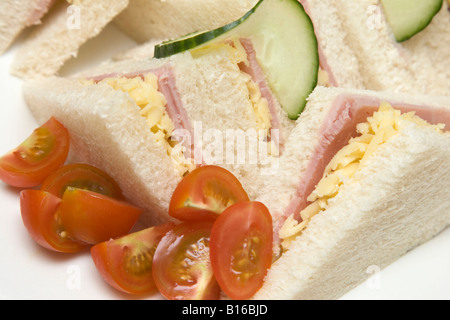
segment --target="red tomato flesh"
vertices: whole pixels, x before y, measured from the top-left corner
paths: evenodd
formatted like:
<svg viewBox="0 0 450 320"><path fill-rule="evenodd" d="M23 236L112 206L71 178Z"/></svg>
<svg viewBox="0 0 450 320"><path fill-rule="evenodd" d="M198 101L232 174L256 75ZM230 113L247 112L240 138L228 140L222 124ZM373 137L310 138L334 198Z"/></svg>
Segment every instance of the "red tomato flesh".
<svg viewBox="0 0 450 320"><path fill-rule="evenodd" d="M75 239L87 244L96 244L125 235L129 232L136 223L142 211L142 210L125 202L114 199L94 192L68 187L65 192L58 210L62 225L66 228L67 232Z"/></svg>
<svg viewBox="0 0 450 320"><path fill-rule="evenodd" d="M170 203L169 210L169 215L181 221L190 221L210 219L214 219L228 207L236 203L244 201L249 201L248 195L237 178L226 169L216 166L205 166L197 169L188 174L179 184L175 190Z"/></svg>
<svg viewBox="0 0 450 320"><path fill-rule="evenodd" d="M215 222L211 232L210 247L211 261L215 276L221 288L231 299L242 300L250 299L262 286L268 270L272 264L273 240L272 218L269 211L261 202L243 202L231 206L220 215Z"/></svg>
<svg viewBox="0 0 450 320"><path fill-rule="evenodd" d="M61 199L49 193L35 190L25 190L20 193L20 203L22 220L29 234L38 244L47 249L58 252L68 253L72 253L80 251L84 249L85 245L73 240L66 231L61 223L59 218L56 213L58 208L61 203Z"/></svg>
<svg viewBox="0 0 450 320"><path fill-rule="evenodd" d="M107 241L96 245L91 248L91 255L98 271L106 281L113 287L123 292L137 295L148 294L156 292L156 286L153 279L152 268L153 256L159 242L164 235L176 225L171 223L160 226L149 228L123 237L116 240Z"/></svg>
<svg viewBox="0 0 450 320"><path fill-rule="evenodd" d="M68 186L76 188L96 192L117 199L124 199L121 189L114 180L108 174L97 168L87 164L81 164L78 163L74 164L70 164L62 167L51 174L43 183L40 190L49 192L61 198Z"/></svg>
<svg viewBox="0 0 450 320"><path fill-rule="evenodd" d="M50 173L61 167L65 163L70 147L70 137L68 132L65 127L54 118L52 118L42 126L38 128L21 144L15 149L0 158L0 179L9 185L21 188L31 188L40 185Z"/></svg>
<svg viewBox="0 0 450 320"><path fill-rule="evenodd" d="M163 237L156 250L153 261L153 275L155 283L160 293L169 300L215 300L219 298L220 293L220 289L215 279L211 265L209 250L210 233L212 226L212 221L203 221L199 222L186 222L177 226L170 231Z"/></svg>

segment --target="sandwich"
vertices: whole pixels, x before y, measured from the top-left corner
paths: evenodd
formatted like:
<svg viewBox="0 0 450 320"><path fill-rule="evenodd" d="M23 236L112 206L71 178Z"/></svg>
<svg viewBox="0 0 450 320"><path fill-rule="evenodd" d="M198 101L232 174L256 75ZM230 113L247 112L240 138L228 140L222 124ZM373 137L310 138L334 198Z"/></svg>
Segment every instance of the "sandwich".
<svg viewBox="0 0 450 320"><path fill-rule="evenodd" d="M114 19L114 23L138 43L142 43L159 39L172 39L180 37L190 33L218 28L231 22L241 17L255 5L257 0L232 1L228 0L192 0L188 1L184 0L161 1L157 0L131 0L127 8Z"/></svg>
<svg viewBox="0 0 450 320"><path fill-rule="evenodd" d="M11 73L18 77L26 79L47 77L56 74L64 64L68 60L76 56L79 49L86 41L97 36L110 21L119 13L126 8L128 4L128 0L110 1L73 0L69 1L61 1L57 2L49 13L44 19L42 24L30 32L17 52L11 68Z"/></svg>
<svg viewBox="0 0 450 320"><path fill-rule="evenodd" d="M300 117L286 145L285 153L281 157L277 175L257 199L268 207L273 217L275 261L269 271L262 289L256 294L255 299L336 299L367 279L367 269L374 265L382 269L410 250L429 240L450 225L450 204L447 193L450 183L442 170L447 167L450 153L450 97L417 96L379 92L317 87L309 99L307 107Z"/></svg>
<svg viewBox="0 0 450 320"><path fill-rule="evenodd" d="M51 7L56 0L35 0L31 1L19 0L3 0L0 4L0 12L2 12L0 19L0 54L4 53L11 45L18 36L28 27L40 24L43 17Z"/></svg>
<svg viewBox="0 0 450 320"><path fill-rule="evenodd" d="M287 115L270 92L261 93L261 89L251 77L239 68L242 51L229 44L222 44L208 50L187 52L165 59L119 62L83 72L71 78L50 77L44 80L36 80L25 83L24 93L27 104L39 123L50 116L55 116L71 133L74 159L94 165L113 175L128 198L150 213L142 217L144 224L156 224L170 219L167 210L172 192L184 176L199 165L208 164L222 165L231 171L247 185L249 194L257 190L250 185L251 175L247 175L249 166L260 175L260 170L270 169L282 151L283 145L295 124ZM250 149L250 141L255 141L257 149ZM245 162L251 158L251 164Z"/></svg>
<svg viewBox="0 0 450 320"><path fill-rule="evenodd" d="M440 95L447 95L450 90L450 72L448 67L450 63L450 14L448 1L439 0L433 1L392 1L388 0L374 1L367 0L361 1L342 0L340 1L325 1L326 5L335 7L347 37L349 46L357 57L366 88L374 90L385 90Z"/></svg>

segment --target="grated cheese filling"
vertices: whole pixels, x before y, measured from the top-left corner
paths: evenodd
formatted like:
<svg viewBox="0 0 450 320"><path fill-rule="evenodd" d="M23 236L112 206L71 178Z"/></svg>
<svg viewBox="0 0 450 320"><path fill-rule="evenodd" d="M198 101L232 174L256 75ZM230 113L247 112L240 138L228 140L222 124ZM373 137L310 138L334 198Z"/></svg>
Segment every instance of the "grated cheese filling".
<svg viewBox="0 0 450 320"><path fill-rule="evenodd" d="M378 147L385 143L393 136L398 133L400 121L406 120L411 121L421 126L431 126L438 132L442 133L445 125L441 124L437 125L432 125L419 117L413 112L402 114L399 110L395 110L389 103L382 103L377 111L373 116L368 118L366 122L358 124L357 128L358 136L350 140L348 144L335 155L326 168L323 177L317 185L316 188L307 199L311 203L300 214L302 221L299 223L292 214L286 221L279 233L279 235L282 240L282 246L284 250L288 250L291 243L307 226L314 216L327 209L329 200L335 197L339 192L342 185L349 182L354 176L365 164L368 158L376 151Z"/></svg>
<svg viewBox="0 0 450 320"><path fill-rule="evenodd" d="M184 156L185 148L177 141L173 137L175 127L173 122L166 111L166 106L167 102L163 94L158 91L158 79L156 75L149 73L142 78L138 76L133 78L121 77L113 77L104 79L99 82L110 86L116 90L128 93L140 109L140 115L145 118L148 125L157 143L165 149L168 156L171 158L176 170L182 175L193 170L196 167L193 159L188 159Z"/></svg>

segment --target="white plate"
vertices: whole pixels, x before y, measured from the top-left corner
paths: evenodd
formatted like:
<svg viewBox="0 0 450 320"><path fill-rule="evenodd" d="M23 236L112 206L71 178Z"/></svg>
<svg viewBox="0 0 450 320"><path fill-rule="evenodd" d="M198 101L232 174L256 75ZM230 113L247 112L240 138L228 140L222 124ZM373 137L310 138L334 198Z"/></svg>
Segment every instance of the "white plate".
<svg viewBox="0 0 450 320"><path fill-rule="evenodd" d="M134 298L117 292L106 284L97 272L91 259L89 253L68 256L50 252L37 246L30 238L23 226L20 214L18 190L6 186L0 182L0 269L0 299L123 299ZM341 299L450 299L450 227L434 239L412 251L346 295ZM9 70L17 45L0 58L0 154L4 154L22 142L37 126L22 98L21 81L9 75ZM95 64L135 44L111 25L99 37L83 46L79 56L68 63L62 70L61 75L67 75ZM379 271L374 268L367 272Z"/></svg>

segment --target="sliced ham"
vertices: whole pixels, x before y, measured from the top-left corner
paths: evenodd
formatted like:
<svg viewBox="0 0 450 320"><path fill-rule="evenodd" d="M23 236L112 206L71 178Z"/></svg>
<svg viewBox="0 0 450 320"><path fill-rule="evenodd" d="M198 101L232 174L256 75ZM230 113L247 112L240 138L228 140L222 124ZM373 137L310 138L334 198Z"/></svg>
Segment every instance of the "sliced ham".
<svg viewBox="0 0 450 320"><path fill-rule="evenodd" d="M182 130L187 130L192 138L194 137L194 132L188 115L183 105L178 89L177 90L175 75L173 69L167 65L152 71L158 78L159 91L163 94L167 101L166 109L169 116L174 123L175 129Z"/></svg>
<svg viewBox="0 0 450 320"><path fill-rule="evenodd" d="M265 75L263 70L259 64L257 60L256 52L252 44L251 40L246 38L241 38L240 42L245 50L247 55L247 59L250 64L241 63L239 66L242 71L250 75L252 79L258 86L261 92L262 97L266 99L268 103L269 109L271 116L271 131L274 130L280 134L270 134L271 139L276 139L277 136L280 141L274 141L279 147L280 155L282 151L284 146L284 138L281 134L281 130L280 119L278 118L278 114L277 109L280 108L274 95L269 86Z"/></svg>
<svg viewBox="0 0 450 320"><path fill-rule="evenodd" d="M378 110L379 106L382 101L374 97L351 95L342 95L335 99L332 107L321 128L320 133L321 138L309 162L307 169L303 175L297 189L296 193L283 214L284 219L293 214L301 222L299 214L309 204L307 198L314 190L319 181L321 180L326 167L337 152L347 145L349 140L357 134L356 127L358 123L366 122L368 117L372 116L374 112ZM424 106L405 104L401 104L395 101L388 101L394 108L404 112L409 112L414 111L417 115L431 124L435 124L442 123L446 125L446 130L450 132L450 112L446 109L431 108ZM283 221L279 221L280 228Z"/></svg>

